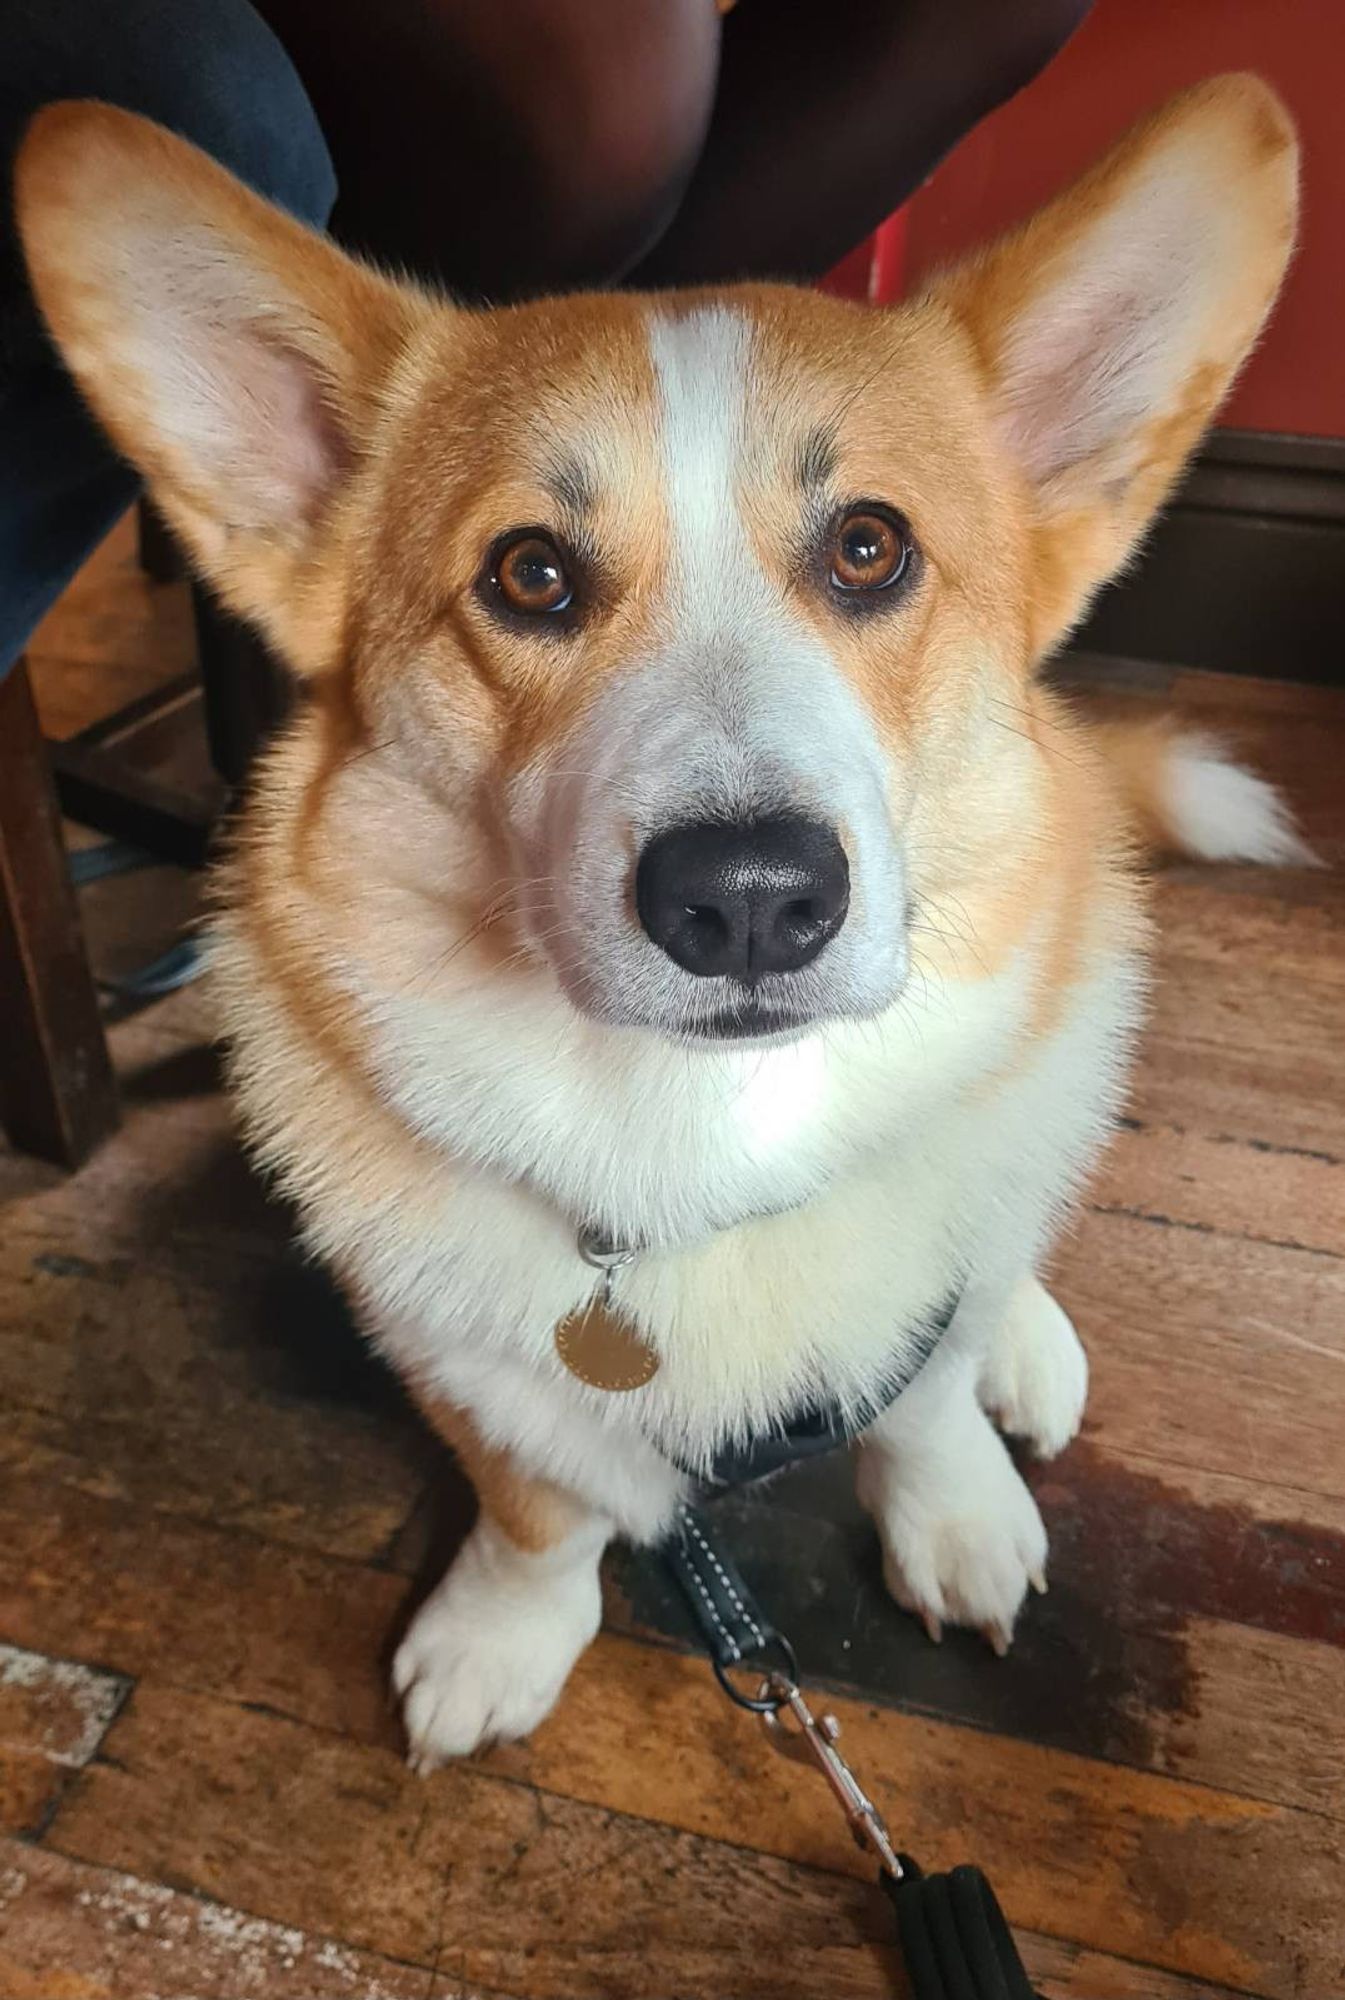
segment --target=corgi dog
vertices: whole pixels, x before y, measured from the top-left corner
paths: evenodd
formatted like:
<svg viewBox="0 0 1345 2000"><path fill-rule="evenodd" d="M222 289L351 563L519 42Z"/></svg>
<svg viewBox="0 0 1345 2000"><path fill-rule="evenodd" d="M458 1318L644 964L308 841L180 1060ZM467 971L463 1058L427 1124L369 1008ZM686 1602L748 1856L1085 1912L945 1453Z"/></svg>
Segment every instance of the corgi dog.
<svg viewBox="0 0 1345 2000"><path fill-rule="evenodd" d="M1286 111L1261 81L1229 75L1178 96L1022 229L891 310L776 285L555 298L471 311L365 267L256 197L186 142L101 104L56 104L37 117L17 166L20 225L40 310L87 400L215 589L260 628L295 676L295 713L264 758L222 878L212 957L244 1127L374 1342L473 1476L479 1519L400 1646L393 1674L420 1769L538 1725L600 1623L599 1558L612 1537L657 1541L716 1457L822 1406L841 1413L895 1599L927 1620L979 1627L1001 1651L1048 1554L1042 1519L998 1432L1058 1451L1081 1421L1085 1352L1037 1273L1117 1113L1143 1007L1146 922L1135 853L1149 837L1199 856L1292 861L1302 850L1276 794L1205 741L1077 714L1035 672L1133 551L1260 332L1295 240L1296 144ZM605 1326L626 1360L607 1376L571 1348L610 1287ZM601 1235L620 1268L605 1282L584 1252Z"/></svg>

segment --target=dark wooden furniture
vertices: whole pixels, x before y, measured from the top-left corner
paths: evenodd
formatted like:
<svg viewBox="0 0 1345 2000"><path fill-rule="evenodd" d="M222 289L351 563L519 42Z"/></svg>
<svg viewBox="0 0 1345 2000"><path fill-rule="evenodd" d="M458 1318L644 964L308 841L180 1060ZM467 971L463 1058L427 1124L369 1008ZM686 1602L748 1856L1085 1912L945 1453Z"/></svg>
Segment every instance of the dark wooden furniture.
<svg viewBox="0 0 1345 2000"><path fill-rule="evenodd" d="M21 660L0 683L0 1123L13 1145L70 1168L80 1164L117 1123L115 1086L63 844L60 812L25 665Z"/></svg>
<svg viewBox="0 0 1345 2000"><path fill-rule="evenodd" d="M0 681L0 1128L16 1147L71 1168L80 1164L118 1121L113 1079L62 837L62 817L140 849L155 859L191 869L205 864L219 814L244 783L256 746L284 711L284 679L257 638L198 591L194 601L200 671L181 675L68 739L44 742L23 661ZM154 516L141 511L140 563L156 581L171 582L185 573L175 548ZM203 733L215 778L203 786L204 764L199 751L184 759L173 747L200 741ZM185 765L193 771L190 781L171 775Z"/></svg>
<svg viewBox="0 0 1345 2000"><path fill-rule="evenodd" d="M1103 592L1074 643L1084 651L1217 671L1339 684L1345 676L1345 444L1339 440L1225 430L1210 436L1157 524L1139 560L1118 584Z"/></svg>

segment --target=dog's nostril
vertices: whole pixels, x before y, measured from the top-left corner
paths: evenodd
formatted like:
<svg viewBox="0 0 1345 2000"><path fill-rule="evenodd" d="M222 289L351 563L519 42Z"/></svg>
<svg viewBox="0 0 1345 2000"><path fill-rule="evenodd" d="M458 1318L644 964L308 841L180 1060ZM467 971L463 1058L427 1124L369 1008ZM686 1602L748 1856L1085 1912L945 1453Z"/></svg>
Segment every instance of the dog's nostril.
<svg viewBox="0 0 1345 2000"><path fill-rule="evenodd" d="M795 898L779 911L774 920L774 936L786 949L791 946L805 952L814 938L825 929L826 917L817 900Z"/></svg>
<svg viewBox="0 0 1345 2000"><path fill-rule="evenodd" d="M738 825L715 822L672 829L651 841L641 855L636 874L636 904L641 923L652 940L678 964L695 975L747 978L800 969L818 954L844 923L849 895L848 863L836 835L826 825L802 819L784 818Z"/></svg>
<svg viewBox="0 0 1345 2000"><path fill-rule="evenodd" d="M686 909L686 933L689 947L698 958L707 959L724 946L728 937L728 925L724 915L716 909L703 905L688 905Z"/></svg>

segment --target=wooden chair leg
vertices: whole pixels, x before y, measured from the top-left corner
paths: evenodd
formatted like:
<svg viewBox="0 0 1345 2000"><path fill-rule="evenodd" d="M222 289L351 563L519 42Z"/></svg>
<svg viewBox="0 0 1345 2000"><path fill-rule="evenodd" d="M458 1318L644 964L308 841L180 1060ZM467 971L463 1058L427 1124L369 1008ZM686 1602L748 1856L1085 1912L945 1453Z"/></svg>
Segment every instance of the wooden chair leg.
<svg viewBox="0 0 1345 2000"><path fill-rule="evenodd" d="M114 1081L62 841L61 824L26 667L21 660L0 682L0 1125L16 1147L71 1168L81 1163L118 1122Z"/></svg>

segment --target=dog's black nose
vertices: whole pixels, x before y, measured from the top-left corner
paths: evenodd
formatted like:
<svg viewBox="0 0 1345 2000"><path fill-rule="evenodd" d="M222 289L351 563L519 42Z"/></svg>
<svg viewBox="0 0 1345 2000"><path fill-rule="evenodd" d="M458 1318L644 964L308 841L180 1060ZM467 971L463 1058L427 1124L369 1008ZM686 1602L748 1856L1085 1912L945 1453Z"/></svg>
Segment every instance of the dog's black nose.
<svg viewBox="0 0 1345 2000"><path fill-rule="evenodd" d="M641 854L636 875L636 907L645 932L680 966L698 976L731 976L743 979L800 969L816 957L843 924L849 903L849 869L844 851L831 828L803 818L783 817L746 824L700 823L675 828L652 839Z"/></svg>

